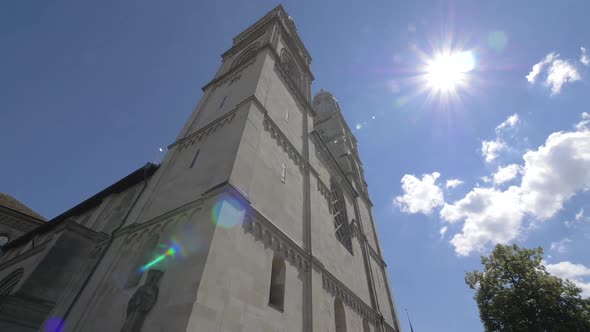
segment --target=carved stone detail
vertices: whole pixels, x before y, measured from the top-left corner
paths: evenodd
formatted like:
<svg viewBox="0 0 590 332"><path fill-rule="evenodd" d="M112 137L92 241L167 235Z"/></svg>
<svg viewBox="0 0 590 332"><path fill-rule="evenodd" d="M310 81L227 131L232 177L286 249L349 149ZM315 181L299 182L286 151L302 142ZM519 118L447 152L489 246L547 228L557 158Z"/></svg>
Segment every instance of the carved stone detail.
<svg viewBox="0 0 590 332"><path fill-rule="evenodd" d="M204 127L198 131L183 139L179 143L179 151L189 146L193 145L197 142L199 142L214 133L217 129L221 128L225 125L231 123L235 117L236 113L235 111L227 114L226 116L218 118L218 119Z"/></svg>
<svg viewBox="0 0 590 332"><path fill-rule="evenodd" d="M335 278L328 273L324 272L322 275L322 285L329 293L338 298L345 304L374 324L377 324L379 321L379 317L376 312L355 295L347 288L342 286Z"/></svg>
<svg viewBox="0 0 590 332"><path fill-rule="evenodd" d="M271 136L275 141L283 150L294 163L299 169L302 173L308 169L308 163L292 144L291 144L289 140L266 113L263 123L265 130L269 132Z"/></svg>
<svg viewBox="0 0 590 332"><path fill-rule="evenodd" d="M247 214L245 217L244 224L245 228L257 239L261 240L263 243L274 251L276 255L283 257L300 271L306 271L310 268L310 264L304 252L297 244L282 237L275 233L265 221L257 220L254 216Z"/></svg>
<svg viewBox="0 0 590 332"><path fill-rule="evenodd" d="M139 287L128 302L126 317L123 327L121 328L121 332L140 332L144 321L147 315L157 301L159 291L158 284L163 274L163 272L159 270L149 270L145 284Z"/></svg>

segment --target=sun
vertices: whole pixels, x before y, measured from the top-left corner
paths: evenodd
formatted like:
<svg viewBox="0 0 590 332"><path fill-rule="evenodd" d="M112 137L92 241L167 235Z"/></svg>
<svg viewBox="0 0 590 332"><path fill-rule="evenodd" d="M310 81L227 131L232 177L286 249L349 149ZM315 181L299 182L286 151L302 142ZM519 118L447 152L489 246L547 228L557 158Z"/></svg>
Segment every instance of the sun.
<svg viewBox="0 0 590 332"><path fill-rule="evenodd" d="M456 51L454 52L440 52L436 54L430 59L426 60L426 65L424 69L424 78L428 89L435 93L446 94L455 94L457 89L468 86L469 72L475 68L475 61L473 52L469 51Z"/></svg>

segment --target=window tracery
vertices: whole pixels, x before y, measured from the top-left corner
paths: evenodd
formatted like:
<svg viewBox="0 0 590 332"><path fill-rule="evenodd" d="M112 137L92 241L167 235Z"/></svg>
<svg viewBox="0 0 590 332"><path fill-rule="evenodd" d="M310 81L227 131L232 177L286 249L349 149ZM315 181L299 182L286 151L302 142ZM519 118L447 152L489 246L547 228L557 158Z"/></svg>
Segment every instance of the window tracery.
<svg viewBox="0 0 590 332"><path fill-rule="evenodd" d="M336 182L332 178L331 185L331 207L332 213L334 217L334 225L335 229L336 237L348 251L352 254L352 244L350 231L344 198L341 190Z"/></svg>

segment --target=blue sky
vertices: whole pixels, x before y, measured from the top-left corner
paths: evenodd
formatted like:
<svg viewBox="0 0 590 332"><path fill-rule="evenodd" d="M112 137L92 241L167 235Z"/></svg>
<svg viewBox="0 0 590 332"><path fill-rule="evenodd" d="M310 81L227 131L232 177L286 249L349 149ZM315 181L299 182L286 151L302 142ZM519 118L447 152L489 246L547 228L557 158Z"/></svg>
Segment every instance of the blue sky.
<svg viewBox="0 0 590 332"><path fill-rule="evenodd" d="M409 310L416 331L482 331L472 291L463 283L464 272L479 268L479 256L498 242L545 248L547 265L553 273L576 280L590 296L590 258L587 254L590 237L590 171L590 135L588 130L589 68L582 47L590 48L590 5L583 1L503 1L409 2L378 1L285 1L284 6L297 23L299 33L313 57L314 93L323 88L335 94L357 138L399 312L406 331L405 307ZM149 161L160 161L158 149L170 144L202 95L200 88L211 79L233 37L279 3L272 1L199 2L195 1L7 1L0 3L0 140L4 145L0 167L0 190L11 194L46 217L52 218ZM450 92L428 82L427 62L437 63L445 49L472 56L473 63L460 73L460 82Z"/></svg>

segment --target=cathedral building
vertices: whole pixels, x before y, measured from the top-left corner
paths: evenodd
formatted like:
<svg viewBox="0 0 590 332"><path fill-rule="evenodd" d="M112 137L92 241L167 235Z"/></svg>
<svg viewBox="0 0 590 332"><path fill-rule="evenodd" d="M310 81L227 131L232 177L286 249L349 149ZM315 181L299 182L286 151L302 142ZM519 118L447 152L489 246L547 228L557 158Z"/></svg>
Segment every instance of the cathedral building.
<svg viewBox="0 0 590 332"><path fill-rule="evenodd" d="M282 331L389 332L401 330L372 211L372 207L355 138L344 118L337 100L324 89L312 97L311 83L314 79L310 66L312 59L298 35L297 28L282 6L278 6L233 39L232 47L223 54L221 64L213 79L202 88L203 96L159 165L149 163L52 220L46 220L8 195L0 195L0 238L3 242L0 257L0 331L101 331L190 332L239 331L266 332Z"/></svg>

